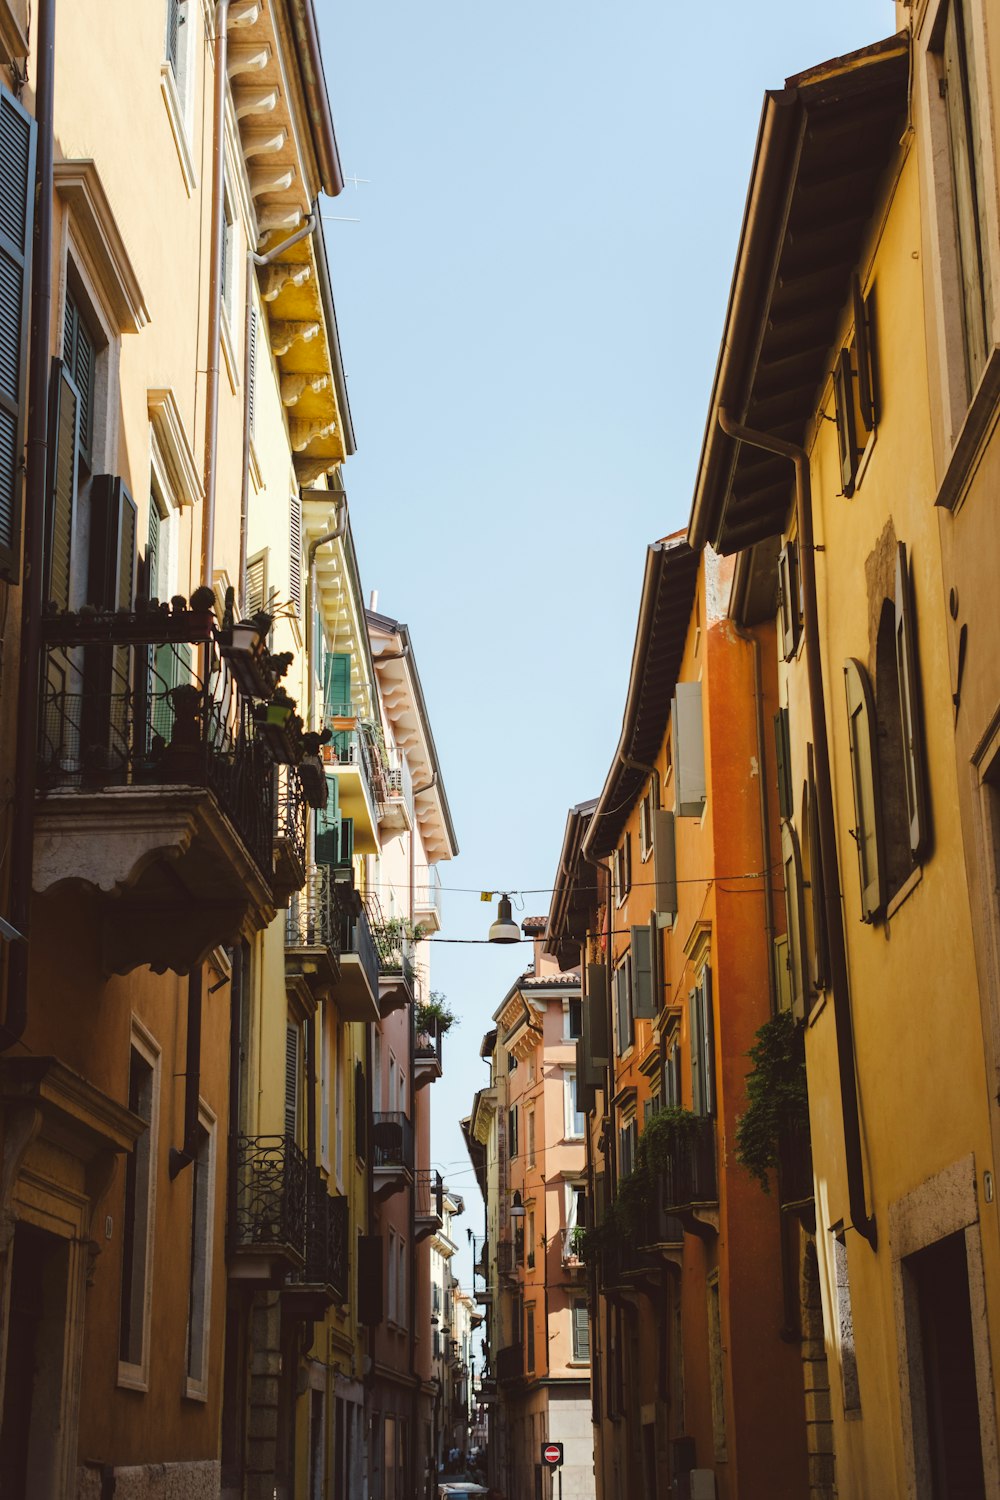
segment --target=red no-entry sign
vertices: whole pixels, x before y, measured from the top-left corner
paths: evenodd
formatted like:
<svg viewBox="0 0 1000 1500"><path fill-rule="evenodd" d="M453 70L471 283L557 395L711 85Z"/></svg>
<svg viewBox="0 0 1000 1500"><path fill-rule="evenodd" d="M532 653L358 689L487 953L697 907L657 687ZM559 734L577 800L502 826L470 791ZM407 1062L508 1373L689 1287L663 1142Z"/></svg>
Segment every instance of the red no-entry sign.
<svg viewBox="0 0 1000 1500"><path fill-rule="evenodd" d="M541 1450L542 1462L552 1468L561 1467L563 1460L563 1443L544 1443Z"/></svg>

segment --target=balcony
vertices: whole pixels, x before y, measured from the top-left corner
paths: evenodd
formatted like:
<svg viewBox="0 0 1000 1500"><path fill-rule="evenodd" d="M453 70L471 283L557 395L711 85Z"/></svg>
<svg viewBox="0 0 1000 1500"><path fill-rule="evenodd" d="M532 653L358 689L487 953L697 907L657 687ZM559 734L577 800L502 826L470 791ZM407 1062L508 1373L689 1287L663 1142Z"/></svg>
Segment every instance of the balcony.
<svg viewBox="0 0 1000 1500"><path fill-rule="evenodd" d="M342 919L331 866L319 865L310 870L305 888L292 896L286 917L285 946L286 977L304 979L314 999L327 995L338 983L340 976L340 950Z"/></svg>
<svg viewBox="0 0 1000 1500"><path fill-rule="evenodd" d="M275 788L274 805L273 875L272 884L275 906L286 908L292 895L304 886L306 878L306 840L305 799L301 782L297 770L289 765L281 764L274 767Z"/></svg>
<svg viewBox="0 0 1000 1500"><path fill-rule="evenodd" d="M511 1241L505 1240L497 1243L497 1270L500 1275L514 1276L517 1272L519 1261L515 1251L515 1246Z"/></svg>
<svg viewBox="0 0 1000 1500"><path fill-rule="evenodd" d="M346 1196L330 1196L325 1182L318 1170L313 1168L309 1178L304 1267L287 1281L282 1289L282 1300L296 1320L308 1322L321 1319L330 1305L346 1303L349 1287L348 1240L348 1200Z"/></svg>
<svg viewBox="0 0 1000 1500"><path fill-rule="evenodd" d="M377 958L379 1008L382 1018L412 1002L414 994L414 971L407 932L408 924L399 917L384 918L377 896L371 895L365 899L365 910Z"/></svg>
<svg viewBox="0 0 1000 1500"><path fill-rule="evenodd" d="M419 1024L415 1015L414 1022L416 1030L414 1046L414 1088L419 1089L442 1076L442 1041L444 1033L439 1020L435 1017L427 1017Z"/></svg>
<svg viewBox="0 0 1000 1500"><path fill-rule="evenodd" d="M659 1213L666 1219L674 1215L681 1220L684 1230L704 1236L708 1232L718 1232L718 1198L715 1133L715 1121L711 1116L699 1117L692 1129L676 1136L661 1175L658 1200Z"/></svg>
<svg viewBox="0 0 1000 1500"><path fill-rule="evenodd" d="M522 1344L513 1344L500 1349L497 1354L496 1361L496 1378L499 1385L508 1384L524 1377L524 1350Z"/></svg>
<svg viewBox="0 0 1000 1500"><path fill-rule="evenodd" d="M373 1114L372 1137L374 1190L376 1199L381 1200L400 1190L412 1181L414 1168L414 1138L412 1122L403 1112L382 1113Z"/></svg>
<svg viewBox="0 0 1000 1500"><path fill-rule="evenodd" d="M659 1285L662 1265L657 1256L625 1239L606 1246L602 1251L599 1259L598 1282L604 1292L636 1292Z"/></svg>
<svg viewBox="0 0 1000 1500"><path fill-rule="evenodd" d="M425 865L415 867L414 878L414 918L428 934L440 931L442 924L442 902L441 879L436 866Z"/></svg>
<svg viewBox="0 0 1000 1500"><path fill-rule="evenodd" d="M331 888L331 904L336 912L339 926L340 979L334 996L342 1019L366 1023L380 1020L378 954L365 910L359 895L349 882L334 882Z"/></svg>
<svg viewBox="0 0 1000 1500"><path fill-rule="evenodd" d="M379 822L380 835L383 839L400 836L412 830L413 818L412 777L404 755L396 751L383 775L383 798L380 805Z"/></svg>
<svg viewBox="0 0 1000 1500"><path fill-rule="evenodd" d="M33 884L40 894L64 886L83 887L99 894L103 967L122 975L142 965L186 974L219 946L231 944L249 929L259 930L273 918L274 777L270 755L255 737L251 705L240 693L212 638L210 614L153 611L123 617L68 615L47 622L38 746L38 792Z"/></svg>
<svg viewBox="0 0 1000 1500"><path fill-rule="evenodd" d="M230 1155L229 1245L231 1278L261 1286L277 1286L287 1271L301 1272L305 1264L308 1178L306 1159L291 1136L236 1136L231 1140Z"/></svg>
<svg viewBox="0 0 1000 1500"><path fill-rule="evenodd" d="M561 1229L561 1264L564 1270L572 1274L581 1273L585 1270L585 1263L580 1253L580 1240L583 1232L579 1227L574 1226Z"/></svg>
<svg viewBox="0 0 1000 1500"><path fill-rule="evenodd" d="M359 854L379 853L379 811L384 795L384 772L379 751L365 722L352 712L338 713L329 709L349 709L349 704L326 705L324 712L324 726L331 729L333 740L322 748L326 770L332 770L337 778L340 816L354 819L354 851Z"/></svg>
<svg viewBox="0 0 1000 1500"><path fill-rule="evenodd" d="M808 1119L786 1121L779 1131L778 1146L778 1173L779 1193L782 1210L796 1214L808 1225L814 1218L814 1187L810 1132Z"/></svg>
<svg viewBox="0 0 1000 1500"><path fill-rule="evenodd" d="M418 1243L443 1227L443 1180L439 1171L421 1170L416 1173L414 1189L415 1236Z"/></svg>

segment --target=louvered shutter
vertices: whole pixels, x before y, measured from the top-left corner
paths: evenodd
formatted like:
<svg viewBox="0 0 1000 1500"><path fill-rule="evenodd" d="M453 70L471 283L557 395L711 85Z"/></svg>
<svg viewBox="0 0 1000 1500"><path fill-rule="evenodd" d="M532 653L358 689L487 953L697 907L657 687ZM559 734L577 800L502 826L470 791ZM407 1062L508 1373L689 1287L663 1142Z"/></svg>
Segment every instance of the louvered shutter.
<svg viewBox="0 0 1000 1500"><path fill-rule="evenodd" d="M77 388L63 361L56 359L53 363L50 397L49 429L51 436L47 506L45 578L44 588L45 600L54 602L60 609L69 609L73 538L77 495L77 457L80 405Z"/></svg>
<svg viewBox="0 0 1000 1500"><path fill-rule="evenodd" d="M778 563L779 593L779 614L783 659L788 660L794 657L799 641L801 618L800 614L797 552L795 542L789 541L780 551Z"/></svg>
<svg viewBox="0 0 1000 1500"><path fill-rule="evenodd" d="M708 966L703 971L698 990L699 1002L699 1016L701 1027L701 1051L703 1075L703 1085L704 1113L714 1115L716 1108L714 1033L714 1021L712 971Z"/></svg>
<svg viewBox="0 0 1000 1500"><path fill-rule="evenodd" d="M897 549L895 588L895 628L897 669L904 757L905 784L911 853L915 859L923 855L929 840L929 821L926 792L926 775L920 704L920 683L917 669L912 588L908 569L905 543L899 543Z"/></svg>
<svg viewBox="0 0 1000 1500"><path fill-rule="evenodd" d="M820 840L818 806L812 768L812 747L809 746L808 808L810 887L813 929L812 966L812 980L817 990L825 989L829 973L829 956L825 902L825 889Z"/></svg>
<svg viewBox="0 0 1000 1500"><path fill-rule="evenodd" d="M602 964L587 964L587 991L584 1003L584 1024L589 1026L591 1057L596 1068L607 1069L610 1055L608 1032L608 1004L607 967Z"/></svg>
<svg viewBox="0 0 1000 1500"><path fill-rule="evenodd" d="M317 810L315 815L314 850L315 862L320 865L336 865L339 861L338 781L335 774L326 773L327 799L325 807Z"/></svg>
<svg viewBox="0 0 1000 1500"><path fill-rule="evenodd" d="M158 597L158 575L160 559L160 546L161 518L155 500L151 494L149 502L149 510L143 586L147 598Z"/></svg>
<svg viewBox="0 0 1000 1500"><path fill-rule="evenodd" d="M178 71L179 51L179 33L181 22L181 0L167 0L166 56L176 79Z"/></svg>
<svg viewBox="0 0 1000 1500"><path fill-rule="evenodd" d="M590 1358L589 1315L587 1304L576 1300L573 1305L573 1354L574 1360L582 1362L589 1362Z"/></svg>
<svg viewBox="0 0 1000 1500"><path fill-rule="evenodd" d="M19 582L23 501L23 466L26 424L30 280L35 174L36 127L33 119L5 88L0 87L0 578Z"/></svg>
<svg viewBox="0 0 1000 1500"><path fill-rule="evenodd" d="M349 653L326 653L324 661L324 713L331 717L349 716L351 712L351 657Z"/></svg>
<svg viewBox="0 0 1000 1500"><path fill-rule="evenodd" d="M357 1269L357 1313L359 1323L368 1326L378 1325L383 1319L383 1237L379 1235L361 1235L358 1240Z"/></svg>
<svg viewBox="0 0 1000 1500"><path fill-rule="evenodd" d="M255 435L255 403L256 381L256 365L258 326L258 317L256 307L252 305L250 319L248 350L248 379L247 396L248 424L251 440Z"/></svg>
<svg viewBox="0 0 1000 1500"><path fill-rule="evenodd" d="M846 498L854 494L858 452L854 405L853 378L849 351L843 348L839 354L834 373L836 412L841 468L842 490Z"/></svg>
<svg viewBox="0 0 1000 1500"><path fill-rule="evenodd" d="M595 1107L595 1071L589 1053L587 1024L584 1020L583 1030L575 1045L575 1058L577 1089L577 1104L580 1111L588 1115Z"/></svg>
<svg viewBox="0 0 1000 1500"><path fill-rule="evenodd" d="M858 399L862 420L868 433L874 429L877 414L876 410L874 372L872 357L872 344L867 304L863 294L859 277L855 274L852 278L852 294L855 323L855 343L857 363Z"/></svg>
<svg viewBox="0 0 1000 1500"><path fill-rule="evenodd" d="M289 585L289 596L297 616L301 613L302 602L301 593L302 571L302 519L301 498L297 491L290 496L290 526L289 530L290 550Z"/></svg>
<svg viewBox="0 0 1000 1500"><path fill-rule="evenodd" d="M671 714L676 785L676 811L679 816L702 816L706 799L701 682L677 683Z"/></svg>
<svg viewBox="0 0 1000 1500"><path fill-rule="evenodd" d="M341 817L339 828L339 847L337 864L343 866L350 865L353 859L354 851L354 819Z"/></svg>
<svg viewBox="0 0 1000 1500"><path fill-rule="evenodd" d="M355 1065L354 1092L355 1134L355 1154L363 1161L367 1156L367 1125L368 1115L366 1081L362 1064L358 1060Z"/></svg>
<svg viewBox="0 0 1000 1500"><path fill-rule="evenodd" d="M800 1019L804 1016L807 990L804 935L805 929L803 879L799 845L795 829L786 816L781 823L781 842L786 914L787 958L791 989L791 1003L793 1014Z"/></svg>
<svg viewBox="0 0 1000 1500"><path fill-rule="evenodd" d="M93 480L90 499L90 540L88 578L88 603L107 610L131 609L134 602L134 585L136 558L137 509L121 478L99 474Z"/></svg>
<svg viewBox="0 0 1000 1500"><path fill-rule="evenodd" d="M657 1009L653 981L651 935L649 926L631 926L630 932L632 960L633 1006L634 1015L639 1018L656 1019Z"/></svg>
<svg viewBox="0 0 1000 1500"><path fill-rule="evenodd" d="M884 847L881 827L875 705L867 673L859 661L849 657L844 667L856 826L853 832L858 852L863 920L872 921L884 905Z"/></svg>
<svg viewBox="0 0 1000 1500"><path fill-rule="evenodd" d="M674 812L657 809L652 813L652 836L655 910L657 925L664 928L673 926L677 913L677 893Z"/></svg>
<svg viewBox="0 0 1000 1500"><path fill-rule="evenodd" d="M789 719L788 708L780 708L774 719L774 731L779 812L781 817L788 818L793 815L793 802L791 778Z"/></svg>
<svg viewBox="0 0 1000 1500"><path fill-rule="evenodd" d="M692 1084L692 1106L693 1112L700 1115L706 1113L704 1072L702 1058L702 1038L699 995L699 991L696 987L689 992L689 1037Z"/></svg>
<svg viewBox="0 0 1000 1500"><path fill-rule="evenodd" d="M267 583L266 552L261 552L248 561L246 572L246 592L245 609L246 615L249 619L266 608L267 598Z"/></svg>
<svg viewBox="0 0 1000 1500"><path fill-rule="evenodd" d="M297 1027L289 1022L286 1026L285 1082L284 1127L285 1135L293 1140L297 1138L298 1129L299 1107L300 1034Z"/></svg>
<svg viewBox="0 0 1000 1500"><path fill-rule="evenodd" d="M71 290L67 290L63 334L63 357L71 372L79 393L81 405L80 416L79 447L89 462L93 436L93 417L96 353L95 343L82 312Z"/></svg>

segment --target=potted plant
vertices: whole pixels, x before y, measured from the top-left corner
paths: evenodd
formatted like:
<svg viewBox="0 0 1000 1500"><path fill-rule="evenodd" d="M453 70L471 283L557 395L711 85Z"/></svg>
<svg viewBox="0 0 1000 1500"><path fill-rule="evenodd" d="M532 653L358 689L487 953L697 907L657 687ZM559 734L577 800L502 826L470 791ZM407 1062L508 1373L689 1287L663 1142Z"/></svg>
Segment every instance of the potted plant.
<svg viewBox="0 0 1000 1500"><path fill-rule="evenodd" d="M431 991L428 1001L417 1003L415 1020L418 1033L445 1035L459 1020L457 1014L449 1007L445 995L438 991Z"/></svg>

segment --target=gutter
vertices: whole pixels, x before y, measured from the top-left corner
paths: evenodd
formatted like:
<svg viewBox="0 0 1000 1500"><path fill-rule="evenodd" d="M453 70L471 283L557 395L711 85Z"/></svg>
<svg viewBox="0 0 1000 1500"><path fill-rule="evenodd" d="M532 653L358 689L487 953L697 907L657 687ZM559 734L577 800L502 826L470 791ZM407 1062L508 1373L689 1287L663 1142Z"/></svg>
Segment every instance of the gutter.
<svg viewBox="0 0 1000 1500"><path fill-rule="evenodd" d="M24 568L16 711L15 774L11 835L10 925L17 935L10 943L5 1017L0 1032L0 1052L20 1041L28 1020L29 937L33 866L44 557L44 523L48 461L48 400L52 306L54 160L55 0L40 0L38 15L38 47L35 110L37 134L36 177L36 212L31 262L31 282L25 498L23 526Z"/></svg>
<svg viewBox="0 0 1000 1500"><path fill-rule="evenodd" d="M867 1211L852 1018L838 863L830 755L819 636L809 456L803 447L745 427L731 419L724 407L717 408L718 425L728 437L785 458L794 465L803 605L806 664L811 711L817 808L837 1046L851 1225L876 1251L877 1237L875 1217Z"/></svg>
<svg viewBox="0 0 1000 1500"><path fill-rule="evenodd" d="M323 190L328 196L336 197L344 190L344 181L329 103L313 0L289 0L288 6L299 74L305 97L307 118L320 170Z"/></svg>

